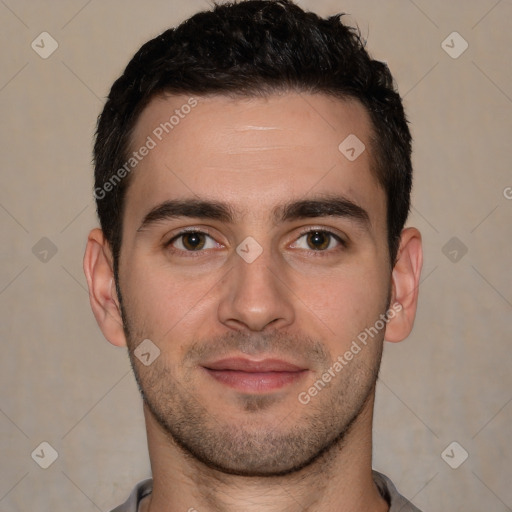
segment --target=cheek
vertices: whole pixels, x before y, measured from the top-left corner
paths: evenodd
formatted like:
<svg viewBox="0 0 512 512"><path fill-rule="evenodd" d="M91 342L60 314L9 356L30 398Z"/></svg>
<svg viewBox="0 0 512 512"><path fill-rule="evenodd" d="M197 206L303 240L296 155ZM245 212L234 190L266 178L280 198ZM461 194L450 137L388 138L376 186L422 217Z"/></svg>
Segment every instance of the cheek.
<svg viewBox="0 0 512 512"><path fill-rule="evenodd" d="M389 278L377 268L373 269L366 267L345 269L312 279L302 280L301 284L296 283L297 296L303 300L310 319L307 324L316 323L320 320L328 337L334 339L338 343L348 343L367 327L374 324L375 320L384 311L388 294Z"/></svg>
<svg viewBox="0 0 512 512"><path fill-rule="evenodd" d="M185 331L190 332L194 323L203 322L203 317L198 321L198 316L205 314L205 306L219 276L213 272L194 277L190 272L172 272L165 263L159 262L147 263L151 259L143 256L138 258L126 258L121 280L124 304L131 323L135 326L144 331L144 335L149 337L153 336L155 340L172 337L183 338L175 333Z"/></svg>

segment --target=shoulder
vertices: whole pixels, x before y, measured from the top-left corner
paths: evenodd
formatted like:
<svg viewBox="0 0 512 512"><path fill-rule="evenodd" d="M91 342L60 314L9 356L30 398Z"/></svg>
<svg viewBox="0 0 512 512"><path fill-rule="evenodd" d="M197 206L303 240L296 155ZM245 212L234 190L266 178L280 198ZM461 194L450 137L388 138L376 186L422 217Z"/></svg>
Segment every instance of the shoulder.
<svg viewBox="0 0 512 512"><path fill-rule="evenodd" d="M147 479L137 484L130 495L128 499L121 505L112 510L111 512L137 512L140 501L146 496L152 492L152 479Z"/></svg>
<svg viewBox="0 0 512 512"><path fill-rule="evenodd" d="M374 470L372 471L373 479L384 499L386 499L390 505L389 512L422 512L408 500L400 494L390 479L385 475Z"/></svg>

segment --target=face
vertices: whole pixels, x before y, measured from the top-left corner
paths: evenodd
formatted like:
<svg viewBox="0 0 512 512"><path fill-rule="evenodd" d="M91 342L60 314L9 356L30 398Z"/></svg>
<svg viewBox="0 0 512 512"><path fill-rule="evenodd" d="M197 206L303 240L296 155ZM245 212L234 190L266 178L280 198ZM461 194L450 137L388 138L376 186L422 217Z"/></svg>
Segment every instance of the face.
<svg viewBox="0 0 512 512"><path fill-rule="evenodd" d="M331 445L340 441L371 399L380 361L384 331L381 318L388 306L391 279L388 256L385 194L370 171L371 123L363 105L319 95L289 94L262 99L196 98L177 96L154 99L141 114L132 138L132 149L152 146L134 169L126 196L119 275L125 333L138 383L154 421L182 448L207 465L229 473L249 475L275 475L294 471L312 462ZM149 354L161 353L147 367L132 352L145 339L151 340ZM340 151L339 144L353 134L367 147L354 161L351 149ZM361 343L366 328L379 331ZM164 124L175 114L172 126Z"/></svg>

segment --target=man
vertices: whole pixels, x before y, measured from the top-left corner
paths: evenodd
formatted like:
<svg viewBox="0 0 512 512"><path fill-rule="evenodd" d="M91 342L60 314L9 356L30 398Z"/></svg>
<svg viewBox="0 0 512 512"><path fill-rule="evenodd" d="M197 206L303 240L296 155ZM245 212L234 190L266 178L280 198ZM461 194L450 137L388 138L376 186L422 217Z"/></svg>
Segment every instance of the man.
<svg viewBox="0 0 512 512"><path fill-rule="evenodd" d="M384 475L371 470L372 412L383 343L406 339L413 325L422 260L420 232L413 228L405 229L411 185L411 140L402 106L387 66L369 58L356 32L341 23L340 15L324 20L287 0L251 0L215 6L211 12L202 12L144 45L114 84L98 124L95 148L95 194L101 227L90 232L84 262L92 308L103 334L114 345L128 347L131 363L142 395L153 479L140 483L117 512L234 511L417 511Z"/></svg>

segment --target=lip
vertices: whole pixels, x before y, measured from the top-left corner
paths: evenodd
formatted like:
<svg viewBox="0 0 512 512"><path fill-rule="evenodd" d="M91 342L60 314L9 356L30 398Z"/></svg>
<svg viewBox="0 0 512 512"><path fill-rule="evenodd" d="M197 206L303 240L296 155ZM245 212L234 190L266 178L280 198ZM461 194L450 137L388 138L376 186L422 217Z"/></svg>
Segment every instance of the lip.
<svg viewBox="0 0 512 512"><path fill-rule="evenodd" d="M264 393L274 391L296 382L304 377L308 370L295 364L283 360L273 359L254 360L243 358L227 358L210 363L202 364L205 371L218 382L225 385L242 392L255 393Z"/></svg>
<svg viewBox="0 0 512 512"><path fill-rule="evenodd" d="M299 366L283 360L275 359L252 360L240 357L233 357L219 360L211 363L203 364L203 367L213 370L233 370L251 373L262 372L294 372L304 370L306 369Z"/></svg>

